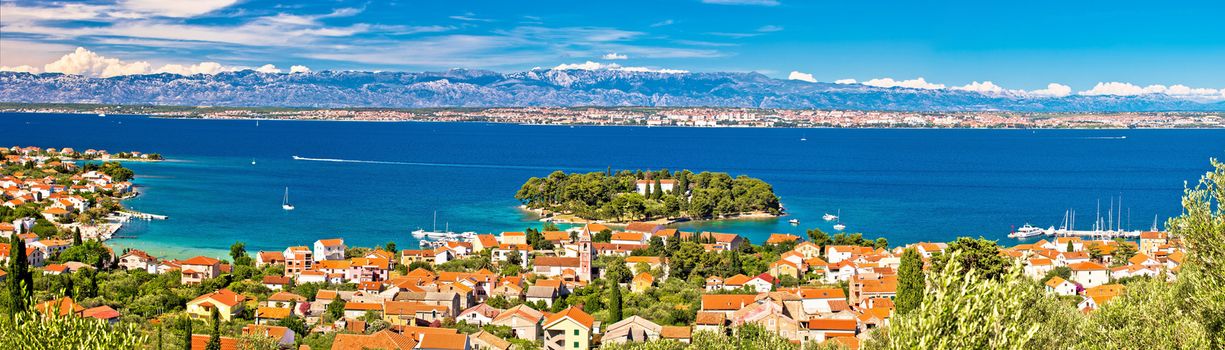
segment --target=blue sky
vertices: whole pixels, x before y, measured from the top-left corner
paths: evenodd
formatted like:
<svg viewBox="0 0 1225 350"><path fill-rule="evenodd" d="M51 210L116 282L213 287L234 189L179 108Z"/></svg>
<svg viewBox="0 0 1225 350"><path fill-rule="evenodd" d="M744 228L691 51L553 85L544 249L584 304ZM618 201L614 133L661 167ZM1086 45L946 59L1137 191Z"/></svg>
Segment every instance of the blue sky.
<svg viewBox="0 0 1225 350"><path fill-rule="evenodd" d="M924 82L952 87L986 81L1011 89L1036 90L1057 82L1083 92L1102 82L1205 88L1225 89L1225 4L1218 1L1143 2L1137 1L796 1L792 0L562 1L348 1L291 2L215 0L172 1L142 0L63 2L2 0L0 14L0 66L48 70L46 65L82 46L92 55L54 66L63 69L68 62L98 72L153 72L168 64L203 72L213 68L191 66L211 61L223 68L274 65L287 72L295 64L315 70L334 69L423 71L458 67L510 71L586 62L693 71L755 71L783 79L798 71L818 81L925 78Z"/></svg>

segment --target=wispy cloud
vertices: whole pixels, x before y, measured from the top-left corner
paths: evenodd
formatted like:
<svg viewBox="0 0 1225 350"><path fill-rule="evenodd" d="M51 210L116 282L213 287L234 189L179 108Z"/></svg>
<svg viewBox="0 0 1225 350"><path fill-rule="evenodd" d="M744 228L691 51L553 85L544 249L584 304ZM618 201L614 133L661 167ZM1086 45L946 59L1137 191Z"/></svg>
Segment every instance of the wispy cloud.
<svg viewBox="0 0 1225 350"><path fill-rule="evenodd" d="M623 54L619 54L614 52L610 52L600 57L603 59L608 60L624 60L629 58L627 55Z"/></svg>
<svg viewBox="0 0 1225 350"><path fill-rule="evenodd" d="M449 18L462 21L475 22L494 22L494 20L492 19L477 17L475 13L469 12L462 15L457 15L449 16Z"/></svg>
<svg viewBox="0 0 1225 350"><path fill-rule="evenodd" d="M667 26L671 25L675 23L673 19L667 19L662 21L656 22L651 24L650 27L660 27Z"/></svg>

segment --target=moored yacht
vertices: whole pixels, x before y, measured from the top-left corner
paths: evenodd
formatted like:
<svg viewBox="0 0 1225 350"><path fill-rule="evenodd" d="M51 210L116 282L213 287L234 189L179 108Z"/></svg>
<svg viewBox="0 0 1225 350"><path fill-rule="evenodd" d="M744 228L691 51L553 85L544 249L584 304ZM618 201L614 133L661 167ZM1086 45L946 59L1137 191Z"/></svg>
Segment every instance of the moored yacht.
<svg viewBox="0 0 1225 350"><path fill-rule="evenodd" d="M1044 229L1030 225L1027 223L1008 235L1009 238L1026 238L1045 234L1046 232Z"/></svg>

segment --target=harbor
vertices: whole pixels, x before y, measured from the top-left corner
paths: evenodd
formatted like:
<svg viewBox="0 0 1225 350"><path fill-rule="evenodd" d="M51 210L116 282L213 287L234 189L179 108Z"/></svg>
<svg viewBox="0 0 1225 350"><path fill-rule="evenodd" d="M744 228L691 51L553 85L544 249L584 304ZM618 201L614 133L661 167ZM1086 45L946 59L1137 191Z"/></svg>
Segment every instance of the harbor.
<svg viewBox="0 0 1225 350"><path fill-rule="evenodd" d="M1104 217L1100 210L1101 204L1098 200L1098 208L1091 228L1087 230L1076 229L1076 210L1072 209L1066 210L1059 227L1051 226L1045 229L1027 223L1019 228L1015 229L1008 234L1008 238L1022 239L1039 236L1070 237L1080 237L1102 239L1135 239L1140 237L1144 230L1130 229L1130 208L1124 211L1122 196L1118 198L1117 205L1115 200L1112 196L1107 213ZM1157 218L1155 214L1150 231L1159 231ZM1126 214L1127 219L1123 220Z"/></svg>

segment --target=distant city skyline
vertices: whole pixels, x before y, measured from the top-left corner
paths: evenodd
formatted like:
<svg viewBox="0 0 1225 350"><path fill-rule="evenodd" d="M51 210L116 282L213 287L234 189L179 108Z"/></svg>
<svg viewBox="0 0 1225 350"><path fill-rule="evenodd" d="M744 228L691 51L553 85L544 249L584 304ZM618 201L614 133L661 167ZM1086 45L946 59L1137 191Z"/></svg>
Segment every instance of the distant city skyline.
<svg viewBox="0 0 1225 350"><path fill-rule="evenodd" d="M432 71L459 68L518 71L536 68L650 70L668 72L755 71L777 78L827 82L855 82L869 85L959 89L987 92L1012 92L1045 96L1163 93L1201 100L1225 100L1225 26L1219 25L1225 4L1203 1L1170 4L1124 1L989 3L964 1L924 2L835 2L768 0L621 1L613 3L538 1L524 3L499 1L447 2L368 2L352 1L283 5L268 1L204 0L177 3L151 0L52 2L2 0L0 4L0 65L4 70L66 73L99 76L168 72L189 74L241 69L288 72L315 70Z"/></svg>

